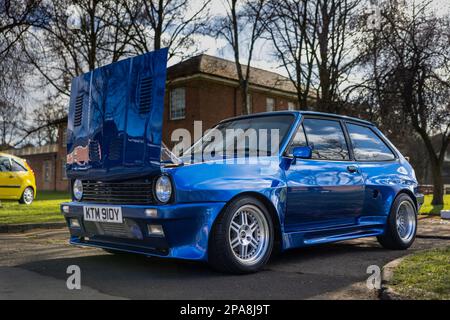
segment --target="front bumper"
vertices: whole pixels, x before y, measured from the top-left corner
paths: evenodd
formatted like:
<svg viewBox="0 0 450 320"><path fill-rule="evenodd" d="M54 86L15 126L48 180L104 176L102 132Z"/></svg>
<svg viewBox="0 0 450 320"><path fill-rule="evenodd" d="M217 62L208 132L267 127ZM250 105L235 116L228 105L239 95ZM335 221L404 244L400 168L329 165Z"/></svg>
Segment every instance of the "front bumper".
<svg viewBox="0 0 450 320"><path fill-rule="evenodd" d="M226 203L204 203L182 204L163 206L133 206L121 205L124 224L113 224L84 221L83 206L106 206L102 204L70 202L62 204L61 209L64 215L71 234L70 243L76 245L102 248L154 256L159 256L171 258L207 261L208 242L210 231L216 218ZM148 231L148 225L162 225L164 236L151 235ZM148 209L157 209L157 216L152 218L148 217L145 212ZM79 226L72 226L73 219L77 220Z"/></svg>

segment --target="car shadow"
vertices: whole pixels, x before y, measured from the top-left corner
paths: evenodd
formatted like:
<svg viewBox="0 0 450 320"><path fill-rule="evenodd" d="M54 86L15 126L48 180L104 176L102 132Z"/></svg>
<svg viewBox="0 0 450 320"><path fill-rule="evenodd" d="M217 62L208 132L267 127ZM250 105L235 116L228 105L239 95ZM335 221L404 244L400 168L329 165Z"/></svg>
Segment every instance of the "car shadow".
<svg viewBox="0 0 450 320"><path fill-rule="evenodd" d="M383 260L388 259L385 250L370 242L348 243L344 242L292 250L279 254L259 273L241 276L223 274L212 270L205 263L157 258L151 258L128 254L107 254L99 250L91 251L89 256L44 259L22 264L18 267L47 276L63 280L63 286L68 276L66 271L69 266L76 265L81 268L82 284L113 296L124 297L135 299L304 299L341 288L362 280L366 277L366 269L358 267L359 260L365 263L371 260L364 256L375 256L375 260L384 256Z"/></svg>

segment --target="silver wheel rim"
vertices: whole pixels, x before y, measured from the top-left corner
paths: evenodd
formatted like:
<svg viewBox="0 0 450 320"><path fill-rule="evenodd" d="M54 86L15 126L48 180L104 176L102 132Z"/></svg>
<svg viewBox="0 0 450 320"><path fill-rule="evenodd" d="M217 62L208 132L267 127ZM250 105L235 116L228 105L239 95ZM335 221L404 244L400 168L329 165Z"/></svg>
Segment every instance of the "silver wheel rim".
<svg viewBox="0 0 450 320"><path fill-rule="evenodd" d="M416 215L415 210L412 204L408 201L403 201L399 206L397 210L396 217L397 230L398 234L402 241L406 243L412 240L415 234L416 228Z"/></svg>
<svg viewBox="0 0 450 320"><path fill-rule="evenodd" d="M31 204L33 200L33 190L29 188L26 188L23 195L24 202L27 204Z"/></svg>
<svg viewBox="0 0 450 320"><path fill-rule="evenodd" d="M250 266L257 264L266 254L269 244L269 227L265 216L259 208L253 205L245 205L237 210L232 217L229 229L229 242L231 250L238 261L243 265Z"/></svg>

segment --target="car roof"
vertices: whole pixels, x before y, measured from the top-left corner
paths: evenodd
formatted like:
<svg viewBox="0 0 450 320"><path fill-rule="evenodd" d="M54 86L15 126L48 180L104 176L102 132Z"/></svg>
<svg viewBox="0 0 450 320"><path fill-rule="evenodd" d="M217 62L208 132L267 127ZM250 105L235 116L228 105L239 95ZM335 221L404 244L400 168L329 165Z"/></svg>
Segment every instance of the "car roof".
<svg viewBox="0 0 450 320"><path fill-rule="evenodd" d="M374 126L374 124L368 121L353 117L335 114L318 112L310 111L276 111L274 112L266 112L248 115L239 116L227 119L220 122L221 123L238 120L250 118L263 117L267 116L290 115L299 116L297 115L311 116L322 117L326 118L341 119L360 123L372 126Z"/></svg>

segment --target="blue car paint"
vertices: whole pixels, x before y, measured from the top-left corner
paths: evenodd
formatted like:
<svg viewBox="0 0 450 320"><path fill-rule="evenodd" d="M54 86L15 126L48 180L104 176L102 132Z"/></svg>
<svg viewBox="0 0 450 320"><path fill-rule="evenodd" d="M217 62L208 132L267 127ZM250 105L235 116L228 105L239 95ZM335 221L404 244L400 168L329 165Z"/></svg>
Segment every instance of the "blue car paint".
<svg viewBox="0 0 450 320"><path fill-rule="evenodd" d="M96 70L73 81L69 115L68 146L69 156L84 147L89 148L93 141L100 146L101 158L91 157L91 149L88 161L69 164L67 170L70 179L117 181L166 173L172 180L174 187L173 201L166 205L121 205L124 218L134 223L137 240L116 239L111 242L99 241L85 227L83 219L83 207L86 203L75 201L61 205L69 208L69 213L65 213L71 234L71 244L90 246L172 258L207 261L208 257L208 243L214 223L226 205L235 198L245 194L258 197L265 203L272 214L275 225L279 232L283 250L304 246L383 234L393 201L402 191L410 194L419 206L423 199L417 192L417 183L411 166L392 144L371 123L353 118L319 113L286 111L282 113L293 115L293 122L277 156L262 158L250 158L243 164L230 163L226 161L212 161L175 167L166 167L159 162L166 62L167 50L162 50ZM304 118L308 116L330 118L368 125L383 138L396 155L396 159L388 162L324 161L305 159L294 159L285 155L289 142ZM140 79L153 75L153 87L149 115L138 114ZM76 99L81 95L84 100L83 113L89 115L78 128L74 127ZM148 224L161 224L166 237L160 238L148 235L147 228ZM159 212L157 218L149 218L145 213L145 209L155 209ZM243 117L268 117L281 114L277 112ZM80 228L70 226L70 221L74 218L80 221ZM353 173L348 172L349 165L358 169ZM111 94L111 88L117 88Z"/></svg>
<svg viewBox="0 0 450 320"><path fill-rule="evenodd" d="M163 111L167 66L167 48L130 59L124 60L98 69L74 79L72 85L68 122L68 151L69 157L74 158L89 151L89 159L85 156L77 161L68 161L67 172L71 178L84 177L88 176L92 179L110 180L127 178L144 174L150 175L160 171ZM82 107L81 116L83 120L79 126L74 125L77 115L77 104L82 101ZM143 104L149 111L145 113L140 113L140 109Z"/></svg>

